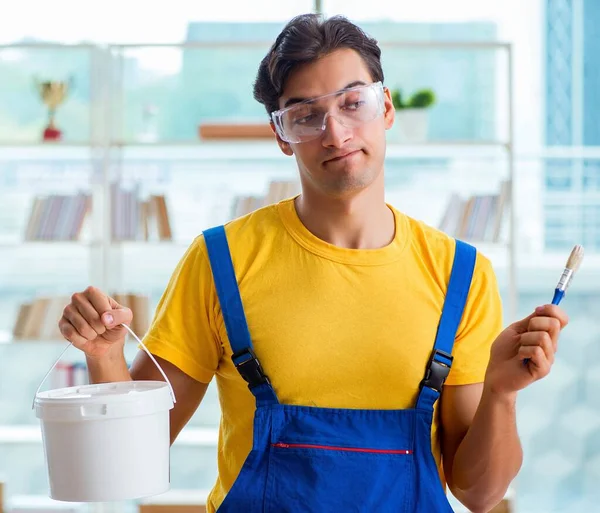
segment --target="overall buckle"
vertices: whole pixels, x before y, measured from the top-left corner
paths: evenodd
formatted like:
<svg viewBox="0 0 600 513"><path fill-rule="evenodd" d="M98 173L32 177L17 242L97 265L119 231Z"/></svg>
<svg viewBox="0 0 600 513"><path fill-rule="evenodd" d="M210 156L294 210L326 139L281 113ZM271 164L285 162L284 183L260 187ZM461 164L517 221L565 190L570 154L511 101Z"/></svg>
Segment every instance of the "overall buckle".
<svg viewBox="0 0 600 513"><path fill-rule="evenodd" d="M265 383L270 384L269 378L266 375L254 351L250 348L246 348L232 355L232 359L235 366L245 381L249 384L249 389ZM240 361L243 356L245 358Z"/></svg>
<svg viewBox="0 0 600 513"><path fill-rule="evenodd" d="M451 368L453 356L443 351L437 349L432 352L427 365L425 376L420 385L420 387L427 387L440 393ZM447 361L435 359L440 356Z"/></svg>

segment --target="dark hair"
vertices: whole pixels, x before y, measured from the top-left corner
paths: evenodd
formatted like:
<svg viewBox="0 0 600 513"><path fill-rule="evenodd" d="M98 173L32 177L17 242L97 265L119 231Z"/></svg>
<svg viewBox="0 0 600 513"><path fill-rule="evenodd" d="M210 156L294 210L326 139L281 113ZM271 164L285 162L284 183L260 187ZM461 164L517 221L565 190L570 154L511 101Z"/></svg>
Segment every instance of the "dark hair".
<svg viewBox="0 0 600 513"><path fill-rule="evenodd" d="M293 69L300 65L316 61L321 57L341 48L348 48L356 51L362 58L366 64L373 80L383 82L383 72L380 59L381 51L375 39L367 35L364 31L344 17L336 16L326 19L317 14L306 14L295 17L288 22L260 64L254 86L254 98L265 106L268 114L278 110L278 101L283 92L286 81Z"/></svg>

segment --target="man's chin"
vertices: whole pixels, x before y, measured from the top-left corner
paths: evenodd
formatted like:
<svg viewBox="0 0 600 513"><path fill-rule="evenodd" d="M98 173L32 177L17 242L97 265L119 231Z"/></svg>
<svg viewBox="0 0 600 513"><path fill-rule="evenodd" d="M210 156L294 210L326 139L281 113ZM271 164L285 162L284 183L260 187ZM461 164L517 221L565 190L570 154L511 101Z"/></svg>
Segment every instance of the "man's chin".
<svg viewBox="0 0 600 513"><path fill-rule="evenodd" d="M324 189L331 195L337 197L341 197L351 195L359 192L369 187L374 181L371 176L365 175L358 176L350 174L346 174L344 175L338 175L335 180L331 180L325 185Z"/></svg>

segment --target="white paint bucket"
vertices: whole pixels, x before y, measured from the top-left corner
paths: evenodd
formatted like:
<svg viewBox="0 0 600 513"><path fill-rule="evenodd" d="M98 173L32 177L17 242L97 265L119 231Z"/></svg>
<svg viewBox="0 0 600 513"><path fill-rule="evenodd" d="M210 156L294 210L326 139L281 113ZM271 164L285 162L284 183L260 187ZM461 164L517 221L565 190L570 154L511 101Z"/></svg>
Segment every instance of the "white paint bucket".
<svg viewBox="0 0 600 513"><path fill-rule="evenodd" d="M167 377L158 366L167 381L131 381L71 387L36 393L34 403L36 415L40 420L50 487L50 497L56 500L72 502L103 502L129 500L165 493L170 487L170 443L169 410L173 408L175 398Z"/></svg>

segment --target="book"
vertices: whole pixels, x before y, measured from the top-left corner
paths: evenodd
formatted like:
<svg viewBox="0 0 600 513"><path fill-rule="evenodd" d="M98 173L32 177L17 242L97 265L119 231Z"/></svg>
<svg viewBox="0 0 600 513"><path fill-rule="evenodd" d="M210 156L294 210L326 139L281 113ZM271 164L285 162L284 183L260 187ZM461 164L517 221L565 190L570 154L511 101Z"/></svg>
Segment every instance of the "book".
<svg viewBox="0 0 600 513"><path fill-rule="evenodd" d="M452 193L438 225L439 229L458 239L475 242L488 242L499 243L502 238L502 232L510 202L510 182L502 180L498 194L481 194L462 197L456 193Z"/></svg>
<svg viewBox="0 0 600 513"><path fill-rule="evenodd" d="M113 241L148 241L154 239L161 241L169 241L173 240L172 226L167 201L165 195L151 195L146 199L142 199L139 184L135 184L131 189L124 189L119 183L113 182L110 187L111 201L111 235Z"/></svg>
<svg viewBox="0 0 600 513"><path fill-rule="evenodd" d="M81 192L75 195L60 195L36 196L33 201L26 226L24 236L25 241L75 241L80 239L86 217L91 210L91 195Z"/></svg>
<svg viewBox="0 0 600 513"><path fill-rule="evenodd" d="M267 205L274 204L288 198L295 196L300 190L298 181L280 180L272 180L268 186L267 192L264 196L256 195L242 195L234 197L231 214L233 218L237 218L252 212Z"/></svg>

